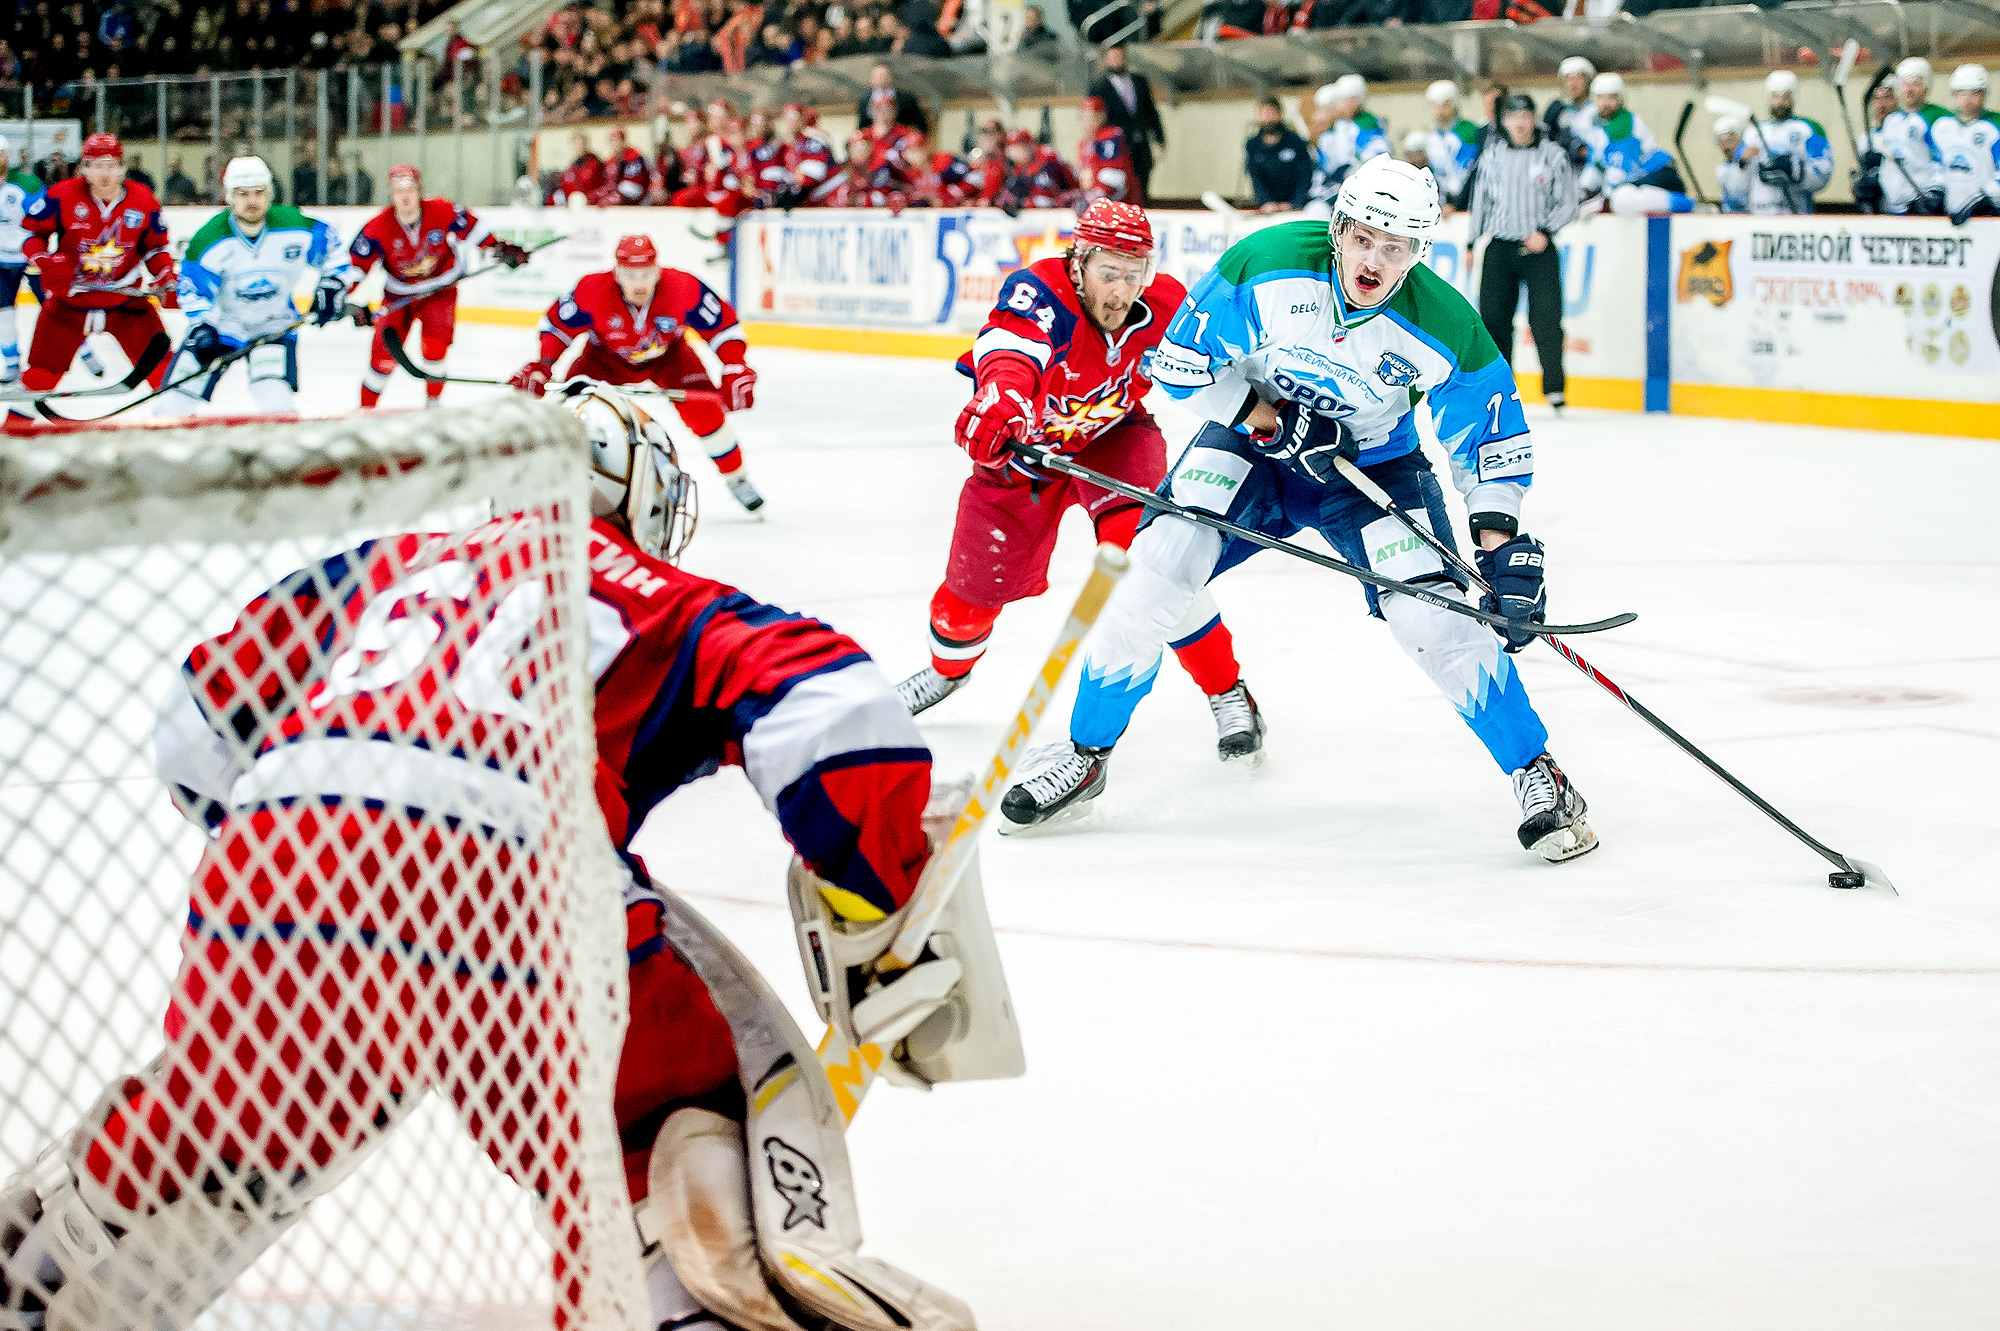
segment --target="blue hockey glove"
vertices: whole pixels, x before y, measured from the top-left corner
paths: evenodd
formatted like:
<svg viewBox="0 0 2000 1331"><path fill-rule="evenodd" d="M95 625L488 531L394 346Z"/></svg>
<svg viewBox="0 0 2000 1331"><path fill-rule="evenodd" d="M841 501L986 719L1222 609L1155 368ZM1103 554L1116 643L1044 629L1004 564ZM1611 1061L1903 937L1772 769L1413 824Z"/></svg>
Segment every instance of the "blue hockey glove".
<svg viewBox="0 0 2000 1331"><path fill-rule="evenodd" d="M192 356L198 366L205 369L223 354L220 335L217 329L211 325L202 322L189 325L181 348Z"/></svg>
<svg viewBox="0 0 2000 1331"><path fill-rule="evenodd" d="M310 316L315 326L324 326L345 316L347 312L346 303L346 285L339 277L328 276L322 278L315 290L310 309Z"/></svg>
<svg viewBox="0 0 2000 1331"><path fill-rule="evenodd" d="M1343 457L1352 462L1359 458L1359 442L1342 421L1297 403L1287 401L1280 403L1278 429L1270 436L1250 435L1251 443L1261 453L1291 467L1316 481L1331 481L1337 474L1335 459Z"/></svg>
<svg viewBox="0 0 2000 1331"><path fill-rule="evenodd" d="M1513 619L1523 619L1536 623L1545 622L1544 548L1541 542L1525 534L1519 534L1492 550L1477 550L1475 555L1478 571L1490 589L1481 602L1481 609ZM1507 643L1505 650L1513 654L1533 641L1536 634L1496 629Z"/></svg>

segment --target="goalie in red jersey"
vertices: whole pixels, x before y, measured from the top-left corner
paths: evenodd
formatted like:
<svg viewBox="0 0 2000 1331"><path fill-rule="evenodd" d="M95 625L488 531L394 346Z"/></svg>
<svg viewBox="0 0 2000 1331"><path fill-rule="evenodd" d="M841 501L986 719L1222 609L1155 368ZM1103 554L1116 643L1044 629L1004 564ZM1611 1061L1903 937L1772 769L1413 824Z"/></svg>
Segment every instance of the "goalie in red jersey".
<svg viewBox="0 0 2000 1331"><path fill-rule="evenodd" d="M1041 260L1003 280L1000 300L958 369L975 380L973 396L958 418L954 437L975 465L961 492L945 577L930 607L931 664L897 685L910 712L920 713L966 685L1004 605L1043 593L1062 516L1073 504L1086 510L1100 540L1128 548L1146 512L1138 502L1069 478L1047 475L1008 450L1018 440L1049 446L1116 480L1151 489L1167 474L1166 442L1146 407L1149 357L1187 293L1175 278L1153 272L1154 240L1145 212L1132 205L1099 200L1079 216L1068 254ZM1203 595L1169 636L1178 658L1210 701L1222 760L1259 760L1265 726L1238 667L1230 635L1211 599Z"/></svg>
<svg viewBox="0 0 2000 1331"><path fill-rule="evenodd" d="M585 276L571 293L550 306L539 325L540 355L515 372L511 384L539 397L554 375L558 360L577 347L569 372L617 385L648 384L687 392L687 399L675 404L681 418L721 473L734 499L754 514L765 502L746 474L739 442L724 413L751 409L758 375L745 361L746 342L734 308L692 274L659 265L653 241L644 236L625 236L616 245L614 270ZM722 365L719 386L685 336L689 331L703 339Z"/></svg>
<svg viewBox="0 0 2000 1331"><path fill-rule="evenodd" d="M444 198L424 198L418 168L406 164L393 167L387 175L391 205L366 222L350 247L352 265L364 277L379 261L385 270L385 300L380 311L357 305L353 317L358 326L375 328L360 388L360 406L375 408L396 366L382 338L386 329L408 344L413 327L420 329L419 352L430 370L440 373L455 334L457 283L465 274L464 250L490 248L495 262L515 269L527 261L527 252L520 246L495 238L472 212ZM445 386L442 380L426 382L426 406L436 404Z"/></svg>
<svg viewBox="0 0 2000 1331"><path fill-rule="evenodd" d="M27 233L22 247L25 260L38 271L44 302L36 323L21 383L25 389L38 392L56 389L90 332L110 332L135 365L158 338L163 347L167 336L153 299L166 308L177 308L177 277L159 202L147 186L126 180L122 144L113 134L90 135L82 145L79 175L53 184L27 206L21 223ZM149 380L156 388L163 382L168 360L163 356Z"/></svg>

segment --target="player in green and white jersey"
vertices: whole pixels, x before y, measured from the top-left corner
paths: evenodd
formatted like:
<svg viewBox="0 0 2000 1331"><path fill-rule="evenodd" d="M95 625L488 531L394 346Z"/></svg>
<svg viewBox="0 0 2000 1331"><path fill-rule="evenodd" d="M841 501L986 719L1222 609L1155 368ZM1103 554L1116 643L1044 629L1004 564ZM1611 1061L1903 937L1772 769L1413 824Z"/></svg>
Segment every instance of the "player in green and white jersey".
<svg viewBox="0 0 2000 1331"><path fill-rule="evenodd" d="M1441 201L1429 170L1379 157L1356 166L1336 197L1331 226L1308 219L1259 230L1231 247L1181 306L1150 364L1155 383L1206 419L1163 487L1174 501L1274 537L1315 529L1349 562L1464 597L1460 575L1340 475L1334 459L1351 459L1405 510L1445 542L1453 540L1440 486L1420 446L1414 407L1427 400L1466 510L1489 609L1520 620L1543 618L1542 545L1520 530L1519 513L1532 475L1532 447L1513 376L1471 304L1421 261L1438 226ZM1107 757L1154 680L1165 639L1203 585L1260 549L1181 517L1159 513L1131 546L1132 568L1104 610L1087 650L1068 745L1047 753L1002 800L1003 818L1017 829L1079 809L1104 789ZM1480 623L1407 597L1368 590L1367 605L1445 695L1512 782L1521 808L1520 843L1552 861L1583 854L1596 844L1583 801L1546 751L1547 735L1509 655L1533 639L1525 632L1502 641Z"/></svg>
<svg viewBox="0 0 2000 1331"><path fill-rule="evenodd" d="M180 270L178 300L188 319L187 332L168 373L169 382L189 376L260 337L270 338L244 355L252 398L261 414L294 414L298 380L294 293L309 271L318 277L307 319L320 326L345 316L347 295L357 281L344 241L325 223L309 218L295 208L271 205L272 179L268 166L258 157L240 157L229 162L223 180L227 206L191 237ZM163 415L192 415L212 396L228 364L162 395L156 413Z"/></svg>
<svg viewBox="0 0 2000 1331"><path fill-rule="evenodd" d="M0 137L0 384L10 384L18 380L20 369L16 307L17 294L25 273L26 261L22 247L27 234L22 222L28 204L43 192L43 184L37 177L14 164L11 143Z"/></svg>

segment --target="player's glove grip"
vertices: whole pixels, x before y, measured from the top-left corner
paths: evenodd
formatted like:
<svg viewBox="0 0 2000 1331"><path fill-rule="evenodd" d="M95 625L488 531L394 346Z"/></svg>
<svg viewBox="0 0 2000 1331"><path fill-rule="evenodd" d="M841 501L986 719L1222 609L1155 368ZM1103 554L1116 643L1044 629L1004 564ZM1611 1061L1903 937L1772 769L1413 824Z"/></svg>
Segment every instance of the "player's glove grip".
<svg viewBox="0 0 2000 1331"><path fill-rule="evenodd" d="M757 379L756 371L743 362L723 363L721 370L720 390L725 400L728 410L733 412L749 410L754 404L754 390Z"/></svg>
<svg viewBox="0 0 2000 1331"><path fill-rule="evenodd" d="M203 323L194 323L188 329L182 346L193 358L199 366L205 369L221 356L223 351L219 332L214 326Z"/></svg>
<svg viewBox="0 0 2000 1331"><path fill-rule="evenodd" d="M1481 609L1509 618L1539 623L1546 622L1546 589L1544 583L1544 548L1541 542L1525 534L1519 534L1492 550L1481 549L1475 552L1477 567L1489 590L1482 600ZM1537 635L1524 631L1496 630L1507 643L1505 650L1512 654L1529 644Z"/></svg>
<svg viewBox="0 0 2000 1331"><path fill-rule="evenodd" d="M1279 419L1276 431L1269 436L1251 435L1251 444L1259 451L1319 482L1327 482L1337 477L1336 459L1359 460L1359 442L1344 423L1298 403L1286 401L1279 405Z"/></svg>
<svg viewBox="0 0 2000 1331"><path fill-rule="evenodd" d="M310 311L310 316L315 326L324 326L346 316L346 285L337 278L325 278L319 283L315 290Z"/></svg>
<svg viewBox="0 0 2000 1331"><path fill-rule="evenodd" d="M1010 463L1009 444L1026 440L1031 432L1035 405L1018 390L1003 387L997 382L990 382L979 389L961 412L955 427L955 437L975 464L984 467L1004 467Z"/></svg>
<svg viewBox="0 0 2000 1331"><path fill-rule="evenodd" d="M532 362L518 369L509 381L511 387L537 398L542 396L550 380L550 367L544 362Z"/></svg>
<svg viewBox="0 0 2000 1331"><path fill-rule="evenodd" d="M75 274L75 260L73 256L59 251L51 251L38 256L33 260L43 289L44 298L67 296L71 291Z"/></svg>
<svg viewBox="0 0 2000 1331"><path fill-rule="evenodd" d="M502 240L496 240L493 249L495 261L511 269L517 269L528 262L529 255L526 249L517 244Z"/></svg>

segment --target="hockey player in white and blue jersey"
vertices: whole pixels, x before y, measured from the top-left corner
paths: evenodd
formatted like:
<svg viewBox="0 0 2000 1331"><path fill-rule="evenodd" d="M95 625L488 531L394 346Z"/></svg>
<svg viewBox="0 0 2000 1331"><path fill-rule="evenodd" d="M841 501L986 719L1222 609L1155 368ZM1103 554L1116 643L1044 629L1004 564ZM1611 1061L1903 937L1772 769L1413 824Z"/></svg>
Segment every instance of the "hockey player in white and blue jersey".
<svg viewBox="0 0 2000 1331"><path fill-rule="evenodd" d="M29 204L44 191L40 179L13 164L11 144L0 137L0 384L13 384L20 376L16 299L27 267L22 247L27 233L21 222Z"/></svg>
<svg viewBox="0 0 2000 1331"><path fill-rule="evenodd" d="M1516 619L1544 618L1543 547L1519 528L1519 513L1532 476L1532 449L1512 372L1465 296L1422 263L1442 213L1430 171L1382 157L1355 168L1338 192L1331 225L1308 219L1260 230L1230 248L1184 303L1152 360L1154 382L1206 419L1163 487L1175 502L1277 538L1315 529L1349 562L1465 598L1458 574L1339 475L1334 458L1352 459L1404 509L1447 543L1452 540L1440 486L1421 448L1413 408L1426 399L1466 506L1477 566L1491 588L1486 607ZM1204 584L1254 554L1259 547L1163 512L1146 524L1130 547L1132 568L1102 613L1087 651L1067 746L1046 750L1002 800L1003 830L1038 825L1078 811L1105 790L1108 755L1155 678L1164 642ZM1521 808L1520 843L1552 862L1580 855L1596 845L1584 802L1546 751L1547 733L1509 656L1534 635L1500 638L1475 620L1370 587L1366 600L1511 778Z"/></svg>
<svg viewBox="0 0 2000 1331"><path fill-rule="evenodd" d="M1578 187L1585 197L1600 193L1611 211L1623 215L1691 212L1694 206L1671 156L1661 149L1648 126L1626 105L1624 79L1616 73L1598 74L1591 84L1592 108L1573 123L1573 131L1588 149L1589 162L1578 174Z"/></svg>
<svg viewBox="0 0 2000 1331"><path fill-rule="evenodd" d="M1894 215L1941 215L1946 210L1942 158L1933 135L1933 125L1949 115L1945 108L1928 101L1933 70L1924 58L1912 56L1898 63L1892 80L1898 105L1889 111L1878 128L1870 130L1860 155L1863 174L1879 184L1881 210Z"/></svg>
<svg viewBox="0 0 2000 1331"><path fill-rule="evenodd" d="M1820 124L1795 114L1794 104L1798 83L1796 73L1780 69L1767 76L1765 87L1769 117L1754 119L1741 128L1733 162L1723 164L1735 167L1735 179L1725 178L1721 167L1717 174L1724 191L1725 210L1771 215L1812 213L1815 195L1829 184L1834 169L1830 145ZM1732 193L1741 196L1744 206L1737 210L1728 207Z"/></svg>
<svg viewBox="0 0 2000 1331"><path fill-rule="evenodd" d="M1391 152L1386 132L1376 117L1362 108L1368 92L1365 79L1357 74L1348 74L1318 89L1314 96L1315 120L1323 119L1326 125L1315 138L1316 165L1307 211L1322 217L1328 216L1338 189L1350 171L1363 162Z"/></svg>
<svg viewBox="0 0 2000 1331"><path fill-rule="evenodd" d="M1433 125L1425 136L1425 158L1445 201L1455 207L1465 207L1465 189L1480 150L1479 128L1458 114L1460 93L1456 83L1440 79L1429 86L1425 93L1432 110Z"/></svg>
<svg viewBox="0 0 2000 1331"><path fill-rule="evenodd" d="M347 295L357 281L345 244L332 228L290 207L271 207L271 173L261 158L233 158L223 174L226 207L190 238L180 270L179 302L188 319L187 330L168 375L169 381L195 377L160 396L156 415L191 415L212 396L228 364L204 376L195 373L258 338L270 338L245 354L251 396L260 414L294 414L298 374L296 331L286 331L300 320L292 297L308 272L318 275L308 319L320 326L345 316Z"/></svg>
<svg viewBox="0 0 2000 1331"><path fill-rule="evenodd" d="M1955 69L1949 82L1955 113L1933 122L1932 131L1944 170L1945 208L1954 225L1963 225L1971 216L2000 214L2000 118L1985 108L1990 76L1983 66L1968 63Z"/></svg>

